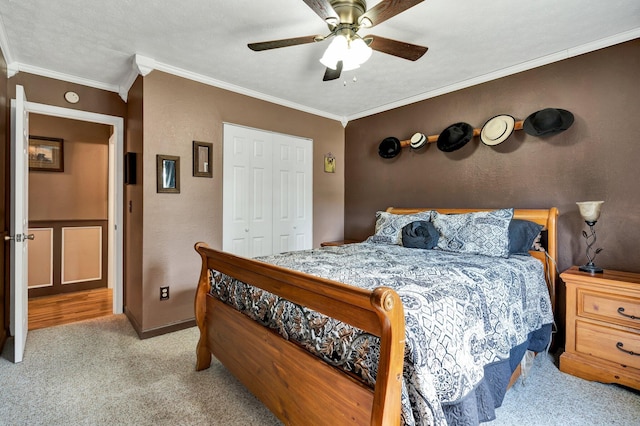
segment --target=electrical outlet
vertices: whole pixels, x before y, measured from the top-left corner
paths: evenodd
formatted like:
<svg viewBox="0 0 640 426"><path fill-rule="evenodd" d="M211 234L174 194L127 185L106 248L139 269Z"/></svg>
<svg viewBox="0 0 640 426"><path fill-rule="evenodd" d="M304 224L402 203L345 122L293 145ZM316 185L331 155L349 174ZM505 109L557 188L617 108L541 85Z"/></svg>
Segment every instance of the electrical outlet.
<svg viewBox="0 0 640 426"><path fill-rule="evenodd" d="M160 287L160 299L161 301L170 299L169 298L169 286L164 286L166 287Z"/></svg>

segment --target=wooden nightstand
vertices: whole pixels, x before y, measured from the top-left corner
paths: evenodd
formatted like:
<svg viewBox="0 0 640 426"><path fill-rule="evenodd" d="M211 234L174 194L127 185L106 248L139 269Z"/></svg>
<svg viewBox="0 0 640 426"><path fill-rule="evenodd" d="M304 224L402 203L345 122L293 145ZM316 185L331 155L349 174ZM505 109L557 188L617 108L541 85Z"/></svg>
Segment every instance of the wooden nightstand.
<svg viewBox="0 0 640 426"><path fill-rule="evenodd" d="M350 239L346 239L344 240L334 241L328 242L324 242L320 243L321 247L332 246L340 246L340 245L356 243L360 242L361 241Z"/></svg>
<svg viewBox="0 0 640 426"><path fill-rule="evenodd" d="M559 275L566 284L566 340L565 351L560 358L560 371L586 379L607 383L617 383L640 390L640 274L605 270L604 273L594 275L580 271L575 266Z"/></svg>

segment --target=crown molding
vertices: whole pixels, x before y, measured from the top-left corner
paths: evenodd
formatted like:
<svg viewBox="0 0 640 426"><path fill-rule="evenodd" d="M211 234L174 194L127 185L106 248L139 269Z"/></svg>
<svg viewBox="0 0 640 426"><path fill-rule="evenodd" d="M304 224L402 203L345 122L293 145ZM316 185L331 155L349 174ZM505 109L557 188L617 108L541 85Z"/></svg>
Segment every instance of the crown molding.
<svg viewBox="0 0 640 426"><path fill-rule="evenodd" d="M118 92L123 101L127 102L128 98L128 93L136 79L139 74L144 76L153 70L143 64L150 64L154 60L135 54L132 59L131 69L129 71L124 77L121 82Z"/></svg>
<svg viewBox="0 0 640 426"><path fill-rule="evenodd" d="M128 93L136 79L139 73L136 69L132 68L123 79L119 87L118 93L124 102L127 102L128 98Z"/></svg>
<svg viewBox="0 0 640 426"><path fill-rule="evenodd" d="M546 65L583 54L639 38L640 38L640 28L636 28L631 30L585 44L564 50L509 67L505 68L474 78L462 81L391 103L357 113L349 116L349 120L354 120L408 105L483 83Z"/></svg>
<svg viewBox="0 0 640 426"><path fill-rule="evenodd" d="M14 76L20 71L19 68L19 64L15 62L12 62L7 64L7 77L10 78Z"/></svg>
<svg viewBox="0 0 640 426"><path fill-rule="evenodd" d="M104 90L118 93L119 87L116 85L106 83L87 79L76 76L58 72L34 66L24 64L17 62L12 63L12 65L18 71L55 79Z"/></svg>
<svg viewBox="0 0 640 426"><path fill-rule="evenodd" d="M135 54L133 59L134 67L143 77L147 75L156 68L156 61L152 58L144 56L139 54Z"/></svg>

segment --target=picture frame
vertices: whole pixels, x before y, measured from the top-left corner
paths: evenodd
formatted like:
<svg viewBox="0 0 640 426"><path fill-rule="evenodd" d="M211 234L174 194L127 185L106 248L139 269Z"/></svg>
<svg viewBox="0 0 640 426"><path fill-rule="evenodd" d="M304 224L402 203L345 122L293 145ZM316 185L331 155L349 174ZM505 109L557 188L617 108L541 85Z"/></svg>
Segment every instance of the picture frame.
<svg viewBox="0 0 640 426"><path fill-rule="evenodd" d="M197 141L193 141L193 177L205 177L212 178L212 169L211 165L213 144L211 143Z"/></svg>
<svg viewBox="0 0 640 426"><path fill-rule="evenodd" d="M335 173L336 161L335 157L330 153L324 155L324 172L327 173Z"/></svg>
<svg viewBox="0 0 640 426"><path fill-rule="evenodd" d="M165 155L157 154L157 193L180 193L180 157L178 156Z"/></svg>
<svg viewBox="0 0 640 426"><path fill-rule="evenodd" d="M39 136L35 136L29 135L29 171L64 172L64 140L59 138L55 138Z"/></svg>

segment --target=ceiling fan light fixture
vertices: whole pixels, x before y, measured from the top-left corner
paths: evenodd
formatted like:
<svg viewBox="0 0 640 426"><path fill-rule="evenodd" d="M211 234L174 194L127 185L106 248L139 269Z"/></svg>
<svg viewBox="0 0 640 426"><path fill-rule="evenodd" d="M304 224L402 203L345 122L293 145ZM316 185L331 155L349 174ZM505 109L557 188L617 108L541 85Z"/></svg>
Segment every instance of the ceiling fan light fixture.
<svg viewBox="0 0 640 426"><path fill-rule="evenodd" d="M331 69L335 70L339 61L343 60L349 47L349 43L344 35L336 35L327 48L324 53L320 61L323 65Z"/></svg>
<svg viewBox="0 0 640 426"><path fill-rule="evenodd" d="M358 37L351 40L349 44L349 57L359 64L363 64L371 57L372 53L372 49L366 44L362 38Z"/></svg>
<svg viewBox="0 0 640 426"><path fill-rule="evenodd" d="M344 34L338 34L327 48L323 56L319 61L328 68L335 70L339 61L343 61L343 66L342 70L347 71L355 69L368 60L372 54L372 49L359 36L355 35L349 41Z"/></svg>

